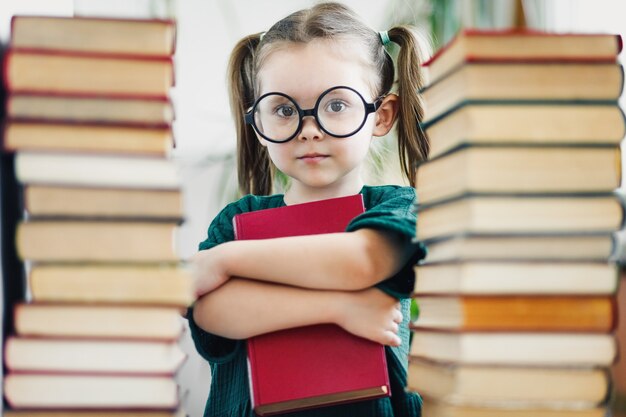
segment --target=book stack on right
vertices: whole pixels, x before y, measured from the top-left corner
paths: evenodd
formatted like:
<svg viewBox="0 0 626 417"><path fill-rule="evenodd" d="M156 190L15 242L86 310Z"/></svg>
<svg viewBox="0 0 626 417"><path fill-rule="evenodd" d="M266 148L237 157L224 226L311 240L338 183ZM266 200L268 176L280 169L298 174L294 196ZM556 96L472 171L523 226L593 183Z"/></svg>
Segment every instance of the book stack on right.
<svg viewBox="0 0 626 417"><path fill-rule="evenodd" d="M182 414L175 375L186 357L176 343L183 329L181 313L193 299L192 278L176 252L176 231L183 219L182 193L179 175L170 154L173 144L171 124L174 115L168 93L173 81L174 21L74 17L15 16L12 21L11 41L5 64L5 82L8 93L4 151L14 155L15 175L21 187L23 208L25 216L17 227L15 242L19 256L25 262L29 295L6 309L14 309L14 329L4 344L4 397L9 407L6 416L170 416ZM18 273L4 280L21 280Z"/></svg>
<svg viewBox="0 0 626 417"><path fill-rule="evenodd" d="M621 38L613 35L563 35L523 31L497 32L463 31L426 64L430 80L422 92L426 110L424 128L431 141L431 158L417 168L417 189L419 198L417 237L430 248L426 261L416 267L415 295L420 314L412 324L413 338L410 354L408 387L424 396L424 416L525 416L542 417L573 416L604 416L611 387L609 369L617 354L615 341L617 268L611 261L615 231L623 226L623 201L615 191L621 180L620 144L625 132L624 115L616 102L623 88L623 71L616 58L621 49Z"/></svg>

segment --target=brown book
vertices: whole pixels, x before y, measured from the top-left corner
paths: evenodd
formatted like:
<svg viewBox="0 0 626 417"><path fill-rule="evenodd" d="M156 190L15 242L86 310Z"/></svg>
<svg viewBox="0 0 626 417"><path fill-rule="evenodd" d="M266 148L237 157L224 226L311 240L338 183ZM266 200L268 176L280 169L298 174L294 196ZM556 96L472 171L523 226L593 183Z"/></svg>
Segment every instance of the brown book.
<svg viewBox="0 0 626 417"><path fill-rule="evenodd" d="M176 26L174 20L105 18L95 17L76 17L30 16L22 15L13 17L11 23L11 41L10 46L14 48L60 50L88 53L117 54L156 56L168 56L174 53L176 34Z"/></svg>
<svg viewBox="0 0 626 417"><path fill-rule="evenodd" d="M181 366L186 356L175 342L148 341L97 340L28 338L11 336L5 341L4 362L9 372L23 373L66 374L161 375L173 376Z"/></svg>
<svg viewBox="0 0 626 417"><path fill-rule="evenodd" d="M433 123L426 124L424 128L430 140L431 147L429 157L434 158L460 145L471 144L527 145L532 144L573 145L607 144L618 145L626 133L626 125L623 112L616 103L595 102L591 103L572 102L550 103L545 102L487 103L477 103L467 102Z"/></svg>
<svg viewBox="0 0 626 417"><path fill-rule="evenodd" d="M184 215L182 193L180 189L163 190L108 188L98 188L51 186L29 185L24 187L23 196L24 208L31 218L112 218L145 219L168 219L182 222Z"/></svg>
<svg viewBox="0 0 626 417"><path fill-rule="evenodd" d="M551 234L610 233L620 229L624 219L622 203L619 197L613 194L603 195L520 195L468 195L439 204L419 207L417 238L423 241L466 233L521 234Z"/></svg>
<svg viewBox="0 0 626 417"><path fill-rule="evenodd" d="M20 223L17 228L16 243L18 254L21 259L33 261L102 262L175 262L180 259L176 249L176 238L175 233L178 227L177 222L149 222L145 221L129 222L101 221L42 221L28 221Z"/></svg>
<svg viewBox="0 0 626 417"><path fill-rule="evenodd" d="M499 407L493 407L476 405L472 406L458 405L433 400L425 398L423 402L422 409L423 416L434 417L536 417L605 417L607 412L606 407L578 408L579 407L567 408L560 406L546 407L542 408L530 407L511 408L503 404Z"/></svg>
<svg viewBox="0 0 626 417"><path fill-rule="evenodd" d="M617 266L609 262L553 261L528 261L464 261L424 265L415 267L415 279L414 293L418 295L439 294L529 294L556 295L560 294L607 295L615 294L618 284Z"/></svg>
<svg viewBox="0 0 626 417"><path fill-rule="evenodd" d="M88 304L55 304L33 303L31 304L17 304L14 309L15 325L15 330L18 335L28 337L55 338L95 338L130 340L152 340L173 341L178 339L182 333L183 329L180 309L174 307Z"/></svg>
<svg viewBox="0 0 626 417"><path fill-rule="evenodd" d="M622 67L615 63L582 63L546 64L528 63L466 63L424 89L422 93L425 102L424 119L427 122L436 118L465 101L470 101L529 100L538 101L542 100L569 101L587 100L616 101L620 96L623 86L624 76Z"/></svg>
<svg viewBox="0 0 626 417"><path fill-rule="evenodd" d="M456 37L442 48L428 61L424 65L427 69L430 82L434 82L456 67L466 62L614 62L617 56L622 49L622 40L620 35L573 33L563 34L526 30L475 30L469 29L460 32Z"/></svg>
<svg viewBox="0 0 626 417"><path fill-rule="evenodd" d="M27 374L10 373L4 377L4 396L11 408L16 409L36 410L40 409L97 410L150 409L175 410L179 403L176 383L171 377L149 376L59 375Z"/></svg>
<svg viewBox="0 0 626 417"><path fill-rule="evenodd" d="M108 56L81 53L74 54L63 51L41 51L12 49L5 56L5 79L7 90L11 93L80 94L85 95L104 95L116 97L155 98L166 98L174 81L174 67L170 57L140 57Z"/></svg>
<svg viewBox="0 0 626 417"><path fill-rule="evenodd" d="M421 204L431 204L438 201L453 198L472 193L549 193L556 194L579 193L606 193L618 188L621 182L621 154L619 146L586 147L542 146L463 146L449 153L421 164L417 171L417 187ZM593 169L593 175L588 174Z"/></svg>
<svg viewBox="0 0 626 417"><path fill-rule="evenodd" d="M134 125L138 126L161 127L171 126L174 119L174 110L170 99L156 99L122 98L94 96L90 97L76 95L12 94L7 99L6 106L7 118L21 121L30 120L54 122Z"/></svg>
<svg viewBox="0 0 626 417"><path fill-rule="evenodd" d="M411 357L441 362L479 365L563 367L608 367L617 359L617 341L612 334L578 333L480 332L432 331L421 330L414 334L410 349Z"/></svg>
<svg viewBox="0 0 626 417"><path fill-rule="evenodd" d="M138 265L126 264L36 264L30 269L28 278L33 300L39 302L82 303L93 303L167 305L185 307L194 302L193 279L189 268L174 264L142 264Z"/></svg>
<svg viewBox="0 0 626 417"><path fill-rule="evenodd" d="M416 300L419 307L419 316L411 325L413 329L473 331L518 331L541 332L585 332L608 333L616 327L616 306L614 296L524 296L502 295L481 296L477 295L458 296L448 295L446 296L417 296Z"/></svg>
<svg viewBox="0 0 626 417"><path fill-rule="evenodd" d="M154 128L96 124L88 124L27 121L20 121L8 120L5 126L4 137L4 150L9 152L20 151L45 151L79 153L142 155L164 157L170 154L173 144L172 130L168 127Z"/></svg>
<svg viewBox="0 0 626 417"><path fill-rule="evenodd" d="M446 238L429 242L426 263L438 263L469 260L561 260L594 261L606 261L613 255L615 244L615 237L609 233L601 233L603 234L533 235L461 234Z"/></svg>
<svg viewBox="0 0 626 417"><path fill-rule="evenodd" d="M408 388L430 399L464 405L476 405L515 408L534 408L551 407L574 408L597 408L609 395L609 377L605 369L589 368L549 367L551 368L500 366L454 365L411 359L409 365Z"/></svg>

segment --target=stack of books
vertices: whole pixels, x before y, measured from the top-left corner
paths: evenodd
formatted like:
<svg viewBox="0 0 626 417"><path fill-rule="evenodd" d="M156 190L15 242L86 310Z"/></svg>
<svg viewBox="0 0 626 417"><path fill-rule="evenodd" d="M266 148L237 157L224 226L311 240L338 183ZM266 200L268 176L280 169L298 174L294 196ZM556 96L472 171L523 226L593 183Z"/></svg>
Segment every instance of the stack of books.
<svg viewBox="0 0 626 417"><path fill-rule="evenodd" d="M623 70L615 58L621 49L621 38L611 35L562 35L533 32L487 32L465 31L428 62L429 82L423 93L426 109L424 128L431 141L431 157L416 171L419 200L417 238L427 244L430 255L416 269L415 297L419 307L419 317L411 324L414 332L410 355L408 386L425 397L424 412L426 416L604 416L610 388L609 368L616 358L616 342L612 332L616 324L617 269L611 261L614 231L621 229L624 217L622 199L614 192L621 180L620 144L625 132L624 115L616 102L623 88Z"/></svg>
<svg viewBox="0 0 626 417"><path fill-rule="evenodd" d="M176 343L182 331L181 311L193 300L192 278L176 251L176 232L183 219L182 190L175 162L170 158L173 141L171 125L174 113L168 92L174 80L173 65L175 30L174 21L17 16L12 19L11 40L6 58L4 79L8 93L3 151L14 154L15 177L21 186L24 217L17 227L15 242L18 255L26 264L29 298L13 307L15 332L7 337L4 348L5 368L4 397L11 410L5 415L44 415L53 414L89 416L127 411L133 415L170 416L180 413L178 388L174 376L186 357ZM19 278L5 275L5 281Z"/></svg>

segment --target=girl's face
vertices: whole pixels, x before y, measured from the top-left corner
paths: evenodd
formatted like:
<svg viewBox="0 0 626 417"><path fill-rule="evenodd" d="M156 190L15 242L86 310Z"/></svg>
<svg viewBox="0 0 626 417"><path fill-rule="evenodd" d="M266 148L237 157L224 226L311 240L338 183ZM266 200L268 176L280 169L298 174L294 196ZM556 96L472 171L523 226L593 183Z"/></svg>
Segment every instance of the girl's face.
<svg viewBox="0 0 626 417"><path fill-rule="evenodd" d="M289 193L301 196L315 195L322 191L328 191L340 195L357 194L363 185L361 169L367 154L373 134L377 115L373 113L368 116L363 128L348 138L335 138L325 133L318 125L313 117L303 117L301 130L292 141L281 143L273 143L258 136L262 145L266 146L273 163L284 173L293 179ZM359 56L360 48L351 48L348 42L339 43L316 40L303 45L297 44L289 45L271 53L266 59L258 75L260 90L259 96L269 92L282 92L293 98L302 109L313 108L320 94L331 87L340 86L352 87L360 93L367 102L374 102L377 98L372 96L370 75Z"/></svg>

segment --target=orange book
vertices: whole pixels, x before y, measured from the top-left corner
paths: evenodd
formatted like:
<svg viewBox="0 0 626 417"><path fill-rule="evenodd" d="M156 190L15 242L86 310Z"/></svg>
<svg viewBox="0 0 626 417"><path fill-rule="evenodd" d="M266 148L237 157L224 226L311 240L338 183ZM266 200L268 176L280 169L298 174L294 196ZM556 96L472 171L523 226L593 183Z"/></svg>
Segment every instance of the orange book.
<svg viewBox="0 0 626 417"><path fill-rule="evenodd" d="M415 297L420 310L420 316L410 325L415 329L432 329L470 331L480 331L587 332L609 333L616 327L616 305L614 297L610 296L483 296L433 296Z"/></svg>

